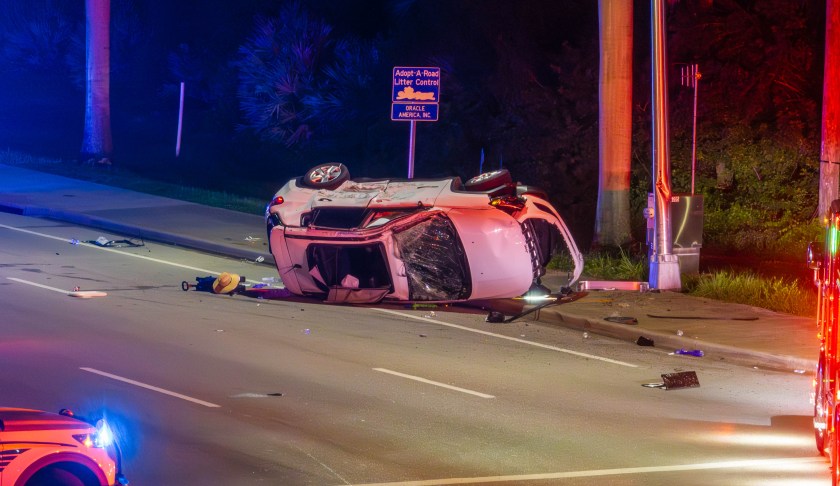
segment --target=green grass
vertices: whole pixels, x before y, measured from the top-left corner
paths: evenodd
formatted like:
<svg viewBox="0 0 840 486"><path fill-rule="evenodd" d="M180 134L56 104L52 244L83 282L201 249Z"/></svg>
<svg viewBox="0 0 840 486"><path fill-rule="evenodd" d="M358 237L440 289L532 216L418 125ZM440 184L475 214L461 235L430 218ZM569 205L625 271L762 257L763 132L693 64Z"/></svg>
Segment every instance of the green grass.
<svg viewBox="0 0 840 486"><path fill-rule="evenodd" d="M752 272L738 272L725 270L713 273L694 276L683 276L683 287L690 295L709 298L729 302L745 304L791 314L810 317L815 316L816 308L816 288L806 288L798 281L778 277L769 278L759 276Z"/></svg>

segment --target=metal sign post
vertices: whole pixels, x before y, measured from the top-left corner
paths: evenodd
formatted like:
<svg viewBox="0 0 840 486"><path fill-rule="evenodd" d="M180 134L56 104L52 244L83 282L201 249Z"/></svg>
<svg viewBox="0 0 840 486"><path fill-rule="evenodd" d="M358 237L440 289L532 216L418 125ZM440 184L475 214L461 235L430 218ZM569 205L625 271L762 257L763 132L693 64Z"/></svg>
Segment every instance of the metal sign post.
<svg viewBox="0 0 840 486"><path fill-rule="evenodd" d="M391 121L410 121L408 165L408 178L412 179L414 175L414 158L417 121L438 121L438 115L440 84L440 67L393 67L393 74Z"/></svg>

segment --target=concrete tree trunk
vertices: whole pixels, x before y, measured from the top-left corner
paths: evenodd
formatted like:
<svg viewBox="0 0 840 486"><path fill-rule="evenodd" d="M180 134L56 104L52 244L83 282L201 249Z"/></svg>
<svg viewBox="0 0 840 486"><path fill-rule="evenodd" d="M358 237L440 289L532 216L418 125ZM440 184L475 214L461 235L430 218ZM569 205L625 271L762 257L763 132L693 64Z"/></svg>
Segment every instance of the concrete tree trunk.
<svg viewBox="0 0 840 486"><path fill-rule="evenodd" d="M109 164L113 151L110 114L110 46L109 35L110 13L110 0L86 0L86 93L83 141L81 152L82 160L105 164Z"/></svg>
<svg viewBox="0 0 840 486"><path fill-rule="evenodd" d="M840 87L837 82L840 78L840 5L837 0L826 0L826 29L823 100L822 109L822 138L820 160L820 181L818 214L820 218L824 218L832 201L838 198L838 184L840 180Z"/></svg>
<svg viewBox="0 0 840 486"><path fill-rule="evenodd" d="M625 0L599 0L600 67L599 72L599 170L598 193L594 239L595 246L618 246L630 242L630 190L632 123L632 57L633 35L633 2Z"/></svg>

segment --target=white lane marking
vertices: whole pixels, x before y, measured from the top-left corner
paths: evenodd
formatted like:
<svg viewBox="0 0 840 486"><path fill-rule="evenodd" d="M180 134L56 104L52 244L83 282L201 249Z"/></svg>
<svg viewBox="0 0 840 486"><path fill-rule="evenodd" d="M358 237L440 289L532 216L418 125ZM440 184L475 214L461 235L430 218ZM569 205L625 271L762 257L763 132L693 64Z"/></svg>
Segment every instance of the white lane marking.
<svg viewBox="0 0 840 486"><path fill-rule="evenodd" d="M213 275L219 275L221 272L190 266L169 261L132 253L129 253L111 248L103 247L79 241L78 246L82 246L99 250L159 263L186 269L207 273ZM59 237L20 228L9 226L4 224L0 224L0 228L5 228L11 230L38 236L64 242L69 244L73 241L70 239Z"/></svg>
<svg viewBox="0 0 840 486"><path fill-rule="evenodd" d="M471 478L449 478L426 480L375 483L353 483L357 486L430 486L485 483L492 482L537 481L552 479L561 479L633 474L643 474L663 472L673 472L699 470L722 469L753 468L759 467L768 468L776 468L785 465L803 464L826 461L821 457L796 457L789 458L729 461L678 465L624 468L562 472L558 473L527 474L521 475L477 477Z"/></svg>
<svg viewBox="0 0 840 486"><path fill-rule="evenodd" d="M25 280L12 277L7 277L7 279L17 282L49 290L67 295L68 295L72 292L67 290L53 287Z"/></svg>
<svg viewBox="0 0 840 486"><path fill-rule="evenodd" d="M374 310L381 312L419 320L426 322L458 329L516 342L542 348L556 351L590 359L598 360L609 363L634 368L638 368L638 365L603 357L575 351L567 349L503 335L459 325L444 322L436 319L432 319L399 312L386 309L372 308Z"/></svg>
<svg viewBox="0 0 840 486"><path fill-rule="evenodd" d="M215 408L220 408L220 405L215 404L191 397L168 390L150 385L123 377L91 368L84 367L80 367L80 369L86 371L137 386L195 403L208 407Z"/></svg>
<svg viewBox="0 0 840 486"><path fill-rule="evenodd" d="M397 376L420 382L457 391L477 396L483 398L496 398L492 395L486 394L471 390L430 380L420 377L406 374L382 368L373 368L373 370Z"/></svg>

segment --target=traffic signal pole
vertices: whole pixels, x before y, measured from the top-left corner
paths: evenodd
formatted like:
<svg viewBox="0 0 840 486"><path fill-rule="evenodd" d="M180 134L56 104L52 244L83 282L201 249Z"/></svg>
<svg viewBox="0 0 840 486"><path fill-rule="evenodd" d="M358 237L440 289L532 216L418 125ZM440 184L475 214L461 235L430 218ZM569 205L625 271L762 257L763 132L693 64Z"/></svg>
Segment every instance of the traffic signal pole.
<svg viewBox="0 0 840 486"><path fill-rule="evenodd" d="M673 254L670 208L671 193L668 118L668 98L666 64L667 53L666 49L665 0L651 0L652 109L652 167L654 202L654 235L650 256L649 284L651 289L670 290L681 289L678 255Z"/></svg>

